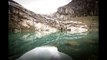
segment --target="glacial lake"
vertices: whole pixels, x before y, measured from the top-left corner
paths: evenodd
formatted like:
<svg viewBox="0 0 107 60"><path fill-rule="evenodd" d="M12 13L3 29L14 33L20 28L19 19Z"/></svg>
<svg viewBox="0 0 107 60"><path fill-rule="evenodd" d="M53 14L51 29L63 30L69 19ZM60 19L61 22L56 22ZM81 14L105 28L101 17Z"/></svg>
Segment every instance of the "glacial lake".
<svg viewBox="0 0 107 60"><path fill-rule="evenodd" d="M99 36L98 32L90 32L78 33L72 34L65 32L59 32L48 34L44 34L32 32L24 32L22 33L9 33L8 40L9 56L9 60L15 60L21 56L25 53L34 48L41 46L46 46L46 45L50 46L54 46L58 48L58 51L68 54L70 56L75 60L97 60L98 58L98 51L99 47L98 49L99 45L98 47L99 40Z"/></svg>

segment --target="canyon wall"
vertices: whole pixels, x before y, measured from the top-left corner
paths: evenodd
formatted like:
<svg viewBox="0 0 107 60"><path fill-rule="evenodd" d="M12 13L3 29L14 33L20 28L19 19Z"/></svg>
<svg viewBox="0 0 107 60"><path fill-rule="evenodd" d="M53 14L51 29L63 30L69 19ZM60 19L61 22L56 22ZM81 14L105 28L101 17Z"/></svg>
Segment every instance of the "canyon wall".
<svg viewBox="0 0 107 60"><path fill-rule="evenodd" d="M40 30L46 30L48 29L49 31L49 28L55 27L56 22L49 19L47 19L43 16L39 14L35 14L35 13L24 8L24 7L17 3L11 0L12 1L8 1L9 7L8 13L9 15L8 14L9 18L9 25L8 23L9 29L8 27L10 33L11 32L27 32L25 31L30 32L32 32ZM47 26L47 29L46 28Z"/></svg>
<svg viewBox="0 0 107 60"><path fill-rule="evenodd" d="M77 17L86 16L98 16L99 14L99 10L98 5L99 1L97 0L72 0L70 3L65 6L58 8L58 10L55 14L55 16L60 17L61 15L66 16L74 17L79 16Z"/></svg>

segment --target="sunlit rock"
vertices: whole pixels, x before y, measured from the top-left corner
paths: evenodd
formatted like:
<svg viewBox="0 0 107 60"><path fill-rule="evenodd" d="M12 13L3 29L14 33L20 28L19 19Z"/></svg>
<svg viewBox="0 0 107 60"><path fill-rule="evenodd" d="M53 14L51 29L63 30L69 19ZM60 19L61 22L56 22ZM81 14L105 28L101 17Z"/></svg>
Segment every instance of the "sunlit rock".
<svg viewBox="0 0 107 60"><path fill-rule="evenodd" d="M83 33L88 31L88 26L85 24L81 22L77 21L61 21L62 27L60 28L65 29L66 32L69 33L73 34L76 33Z"/></svg>
<svg viewBox="0 0 107 60"><path fill-rule="evenodd" d="M49 26L49 25L44 24L40 23L36 24L35 23L35 27L40 31L44 31L55 32L57 31L57 29Z"/></svg>
<svg viewBox="0 0 107 60"><path fill-rule="evenodd" d="M66 32L68 32L74 34L74 33L78 33L87 32L87 29L79 27L69 27L68 29L70 30Z"/></svg>
<svg viewBox="0 0 107 60"><path fill-rule="evenodd" d="M41 46L43 47L38 47L31 50L26 53L16 60L73 60L71 57L66 54L63 53L58 51L57 47L51 46Z"/></svg>

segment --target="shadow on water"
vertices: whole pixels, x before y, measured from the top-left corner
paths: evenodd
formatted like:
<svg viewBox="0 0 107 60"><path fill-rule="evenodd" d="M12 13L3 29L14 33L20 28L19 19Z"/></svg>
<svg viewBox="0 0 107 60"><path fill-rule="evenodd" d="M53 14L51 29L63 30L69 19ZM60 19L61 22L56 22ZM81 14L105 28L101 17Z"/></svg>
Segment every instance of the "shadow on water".
<svg viewBox="0 0 107 60"><path fill-rule="evenodd" d="M54 33L47 35L43 36L39 37L41 36L38 37L37 33L31 32L33 33L29 33L25 32L23 33L9 33L9 60L14 60L18 58L28 51L36 47L41 46L47 45L54 46L58 48L58 51L68 54L70 56L75 60L97 60L98 58L98 32L94 32L79 34L69 34L64 32L60 32Z"/></svg>

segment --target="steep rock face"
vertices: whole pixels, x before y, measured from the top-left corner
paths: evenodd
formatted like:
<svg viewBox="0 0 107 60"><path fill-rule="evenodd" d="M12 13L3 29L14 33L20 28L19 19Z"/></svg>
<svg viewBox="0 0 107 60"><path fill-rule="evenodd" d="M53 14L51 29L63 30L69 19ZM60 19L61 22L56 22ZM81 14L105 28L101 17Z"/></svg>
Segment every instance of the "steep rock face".
<svg viewBox="0 0 107 60"><path fill-rule="evenodd" d="M48 29L53 28L51 26L55 27L53 26L56 24L55 21L51 21L48 19L47 19L43 16L39 14L36 14L24 8L24 7L17 3L13 1L8 1L9 7L8 14L9 12L9 32L24 32L22 31L26 32L27 31L28 32L40 30L47 30L42 28L43 27L48 27ZM41 24L41 26L40 27L36 25Z"/></svg>
<svg viewBox="0 0 107 60"><path fill-rule="evenodd" d="M62 17L70 15L70 17L83 16L98 16L98 9L99 11L98 6L98 0L72 0L70 3L65 6L58 8L58 10L55 14L57 17L62 18Z"/></svg>
<svg viewBox="0 0 107 60"><path fill-rule="evenodd" d="M54 15L48 15L50 16L44 15L36 14L24 8L24 7L17 3L13 1L9 1L9 11L8 9L9 13L9 31L12 32L27 32L25 31L29 32L34 31L32 32L39 31L53 31L54 28L54 31L60 30L58 31L64 31L71 30L71 28L76 26L76 25L80 27L80 26L84 26L83 28L85 27L87 29L89 29L93 27L92 25L93 25L94 24L96 26L94 27L98 27L98 23L95 21L99 19L95 17L96 18L92 17L83 17L87 15L86 14L90 16L92 16L90 15L92 12L92 15L97 15L96 13L98 13L98 7L97 5L98 1L94 0L93 1L92 3L92 0L74 0L67 5L59 8L57 12L55 13L52 14ZM82 16L81 18L75 17L77 16ZM94 9L96 10L94 10L90 9L94 7L95 7ZM67 21L71 23L63 23ZM76 22L77 21L82 23L73 23ZM70 21L74 21L74 22L70 22ZM90 23L92 22L93 22L93 24L92 24ZM85 25L86 25L88 26L86 27ZM89 8L89 13L88 11ZM89 23L87 23L88 21ZM97 4L94 4L95 3Z"/></svg>
<svg viewBox="0 0 107 60"><path fill-rule="evenodd" d="M53 15L53 17L58 18L56 19L62 22L70 21L68 22L72 21L76 22L74 21L82 22L83 23L82 27L83 26L89 30L90 31L97 30L98 32L98 15L99 17L98 13L99 15L99 10L98 5L99 1L97 0L72 0L70 3L64 6L58 8L57 13L56 11ZM69 29L70 27L74 27L74 25L82 26L79 24L81 23L79 23L72 25L73 23L74 22L71 23L67 24L69 23L65 24L61 23L60 25L62 25L64 29ZM64 28L64 26L67 26L70 25L68 28ZM87 25L87 27L84 26Z"/></svg>

